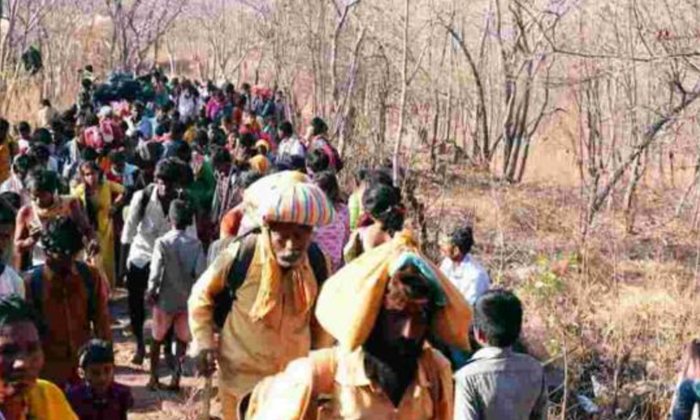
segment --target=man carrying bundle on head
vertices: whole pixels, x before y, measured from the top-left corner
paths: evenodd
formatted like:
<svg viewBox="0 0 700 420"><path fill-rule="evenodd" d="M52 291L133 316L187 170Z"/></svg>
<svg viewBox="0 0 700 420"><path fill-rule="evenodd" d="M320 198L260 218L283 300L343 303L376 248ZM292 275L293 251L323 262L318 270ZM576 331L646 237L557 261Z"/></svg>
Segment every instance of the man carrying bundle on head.
<svg viewBox="0 0 700 420"><path fill-rule="evenodd" d="M339 345L335 348L312 352L309 356L290 363L283 373L263 380L239 408L243 418L250 420L300 420L304 419L403 420L453 420L453 388L450 363L427 343L430 337L464 348L468 348L467 330L471 317L469 305L438 269L423 257L409 233L402 233L387 243L364 254L330 278L320 293L316 315L321 326L338 340Z"/></svg>
<svg viewBox="0 0 700 420"><path fill-rule="evenodd" d="M330 223L334 215L333 207L322 191L302 174L295 172L281 172L262 179L251 186L245 193L244 202L260 224L259 235L252 234L232 243L214 262L196 283L188 303L190 327L199 356L199 371L208 376L214 372L217 358L221 370L219 378L221 396L225 420L234 420L237 401L254 387L261 378L280 372L288 362L308 354L314 344L320 345L322 333L315 330L312 316L317 294L322 283L328 275L330 264L318 247L311 243L312 228ZM218 350L215 346L214 335L218 323L221 329ZM221 296L229 296L228 302Z"/></svg>

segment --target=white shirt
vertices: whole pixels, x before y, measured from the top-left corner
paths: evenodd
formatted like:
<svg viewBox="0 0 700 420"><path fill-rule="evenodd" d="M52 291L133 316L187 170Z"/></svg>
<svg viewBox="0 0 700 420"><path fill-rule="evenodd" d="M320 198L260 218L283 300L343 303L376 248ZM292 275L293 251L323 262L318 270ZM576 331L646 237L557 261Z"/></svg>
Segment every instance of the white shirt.
<svg viewBox="0 0 700 420"><path fill-rule="evenodd" d="M447 277L473 307L479 297L489 290L490 284L488 273L482 266L472 260L471 256L467 255L461 262L454 262L449 258L445 258L439 267Z"/></svg>
<svg viewBox="0 0 700 420"><path fill-rule="evenodd" d="M21 137L18 141L18 145L20 154L24 154L24 153L28 152L31 144L29 140L22 138Z"/></svg>
<svg viewBox="0 0 700 420"><path fill-rule="evenodd" d="M306 153L305 149L299 138L295 136L292 136L281 141L277 151L278 159L282 158L286 156L299 156L303 158Z"/></svg>
<svg viewBox="0 0 700 420"><path fill-rule="evenodd" d="M17 295L23 299L25 299L25 288L23 280L12 267L6 265L0 277L0 297L4 297L12 295Z"/></svg>
<svg viewBox="0 0 700 420"><path fill-rule="evenodd" d="M171 226L167 216L167 210L164 214L158 195L157 188L153 188L153 191L147 203L143 218L139 220L141 201L145 190L141 190L135 193L131 201L121 240L122 244L131 244L127 264L132 264L139 268L144 268L151 260L156 240L167 233L171 230ZM187 228L186 233L195 239L197 234L194 223Z"/></svg>
<svg viewBox="0 0 700 420"><path fill-rule="evenodd" d="M180 114L180 120L184 121L193 116L197 113L198 109L197 99L194 96L182 94L179 99L179 103L178 110Z"/></svg>
<svg viewBox="0 0 700 420"><path fill-rule="evenodd" d="M47 165L47 169L51 171L57 173L55 174L60 175L59 172L59 163L57 159L53 156L50 156Z"/></svg>
<svg viewBox="0 0 700 420"><path fill-rule="evenodd" d="M19 194L21 198L21 205L23 206L28 204L32 201L28 190L23 186L22 182L19 177L15 174L11 174L9 178L0 185L0 193L11 192Z"/></svg>

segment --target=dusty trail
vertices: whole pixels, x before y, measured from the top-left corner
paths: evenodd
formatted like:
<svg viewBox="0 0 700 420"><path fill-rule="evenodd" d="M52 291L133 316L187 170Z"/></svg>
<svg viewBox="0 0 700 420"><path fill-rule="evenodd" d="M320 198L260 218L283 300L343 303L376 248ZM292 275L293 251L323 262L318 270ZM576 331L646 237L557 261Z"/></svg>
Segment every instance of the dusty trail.
<svg viewBox="0 0 700 420"><path fill-rule="evenodd" d="M110 308L113 318L113 324L116 368L115 373L115 381L131 387L135 402L135 406L129 415L129 419L142 420L151 419L164 420L199 419L201 405L201 397L204 380L194 376L195 370L193 361L188 357L181 383L181 392L176 392L165 390L151 391L145 386L148 382L150 364L147 357L145 362L140 366L130 363L136 349L130 333L126 291L122 289L117 289L114 296L110 302ZM165 385L170 382L171 372L162 358L160 365L160 382ZM212 401L212 415L220 415L220 407L216 401ZM146 325L146 337L150 337L150 318Z"/></svg>

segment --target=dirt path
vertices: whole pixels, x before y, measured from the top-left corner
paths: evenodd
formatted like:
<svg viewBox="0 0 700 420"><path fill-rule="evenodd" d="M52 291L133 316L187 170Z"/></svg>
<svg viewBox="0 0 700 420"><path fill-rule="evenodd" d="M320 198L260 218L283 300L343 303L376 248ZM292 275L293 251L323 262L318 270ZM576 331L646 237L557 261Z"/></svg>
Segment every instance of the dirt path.
<svg viewBox="0 0 700 420"><path fill-rule="evenodd" d="M146 387L149 377L149 363L148 359L140 366L130 363L135 351L135 345L129 329L129 320L127 307L126 290L118 289L109 305L113 318L113 326L115 345L116 370L115 374L117 382L131 387L135 402L135 408L130 412L129 419L144 420L165 420L198 419L202 404L201 399L204 380L194 376L194 362L188 357L181 383L181 392L174 392L165 390L151 391ZM171 376L171 372L166 365L165 360L161 360L159 373L161 383L168 384ZM212 400L212 414L220 417L220 408L216 400ZM146 325L146 337L150 337L150 318Z"/></svg>

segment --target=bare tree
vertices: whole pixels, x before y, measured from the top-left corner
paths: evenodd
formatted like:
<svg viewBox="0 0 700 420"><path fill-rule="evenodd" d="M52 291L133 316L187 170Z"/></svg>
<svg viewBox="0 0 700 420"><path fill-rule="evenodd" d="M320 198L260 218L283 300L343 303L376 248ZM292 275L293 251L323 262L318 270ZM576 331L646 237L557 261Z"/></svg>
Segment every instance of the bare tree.
<svg viewBox="0 0 700 420"><path fill-rule="evenodd" d="M587 203L582 219L581 232L584 240L588 235L596 217L626 181L622 199L627 231L632 234L634 226L636 198L642 179L647 172L651 154L668 128L673 126L700 97L700 72L694 69L693 52L685 46L669 45L667 41L648 37L655 27L648 10L642 9L636 1L605 9L615 36L610 40L603 40L607 54L594 52L597 45L581 45L578 51L555 46L556 50L569 57L575 57L582 62L582 73L569 80L575 93L581 119L579 156L582 190ZM607 66L600 66L601 59L607 61Z"/></svg>
<svg viewBox="0 0 700 420"><path fill-rule="evenodd" d="M441 23L458 45L466 61L468 70L474 81L475 109L471 133L475 160L487 165L491 162L498 147L502 145L501 177L510 182L521 182L524 176L532 140L550 110L550 76L557 57L548 41L556 32L557 27L568 9L535 8L526 2L494 0L491 13L483 26L479 39L478 54L466 42L463 30L459 28L457 16L452 16L449 21L441 19Z"/></svg>
<svg viewBox="0 0 700 420"><path fill-rule="evenodd" d="M111 43L112 49L113 64L124 70L139 70L144 63L151 48L157 48L162 36L171 28L184 9L189 0L135 0L128 2L121 0L104 0L105 11L113 23L113 30Z"/></svg>

